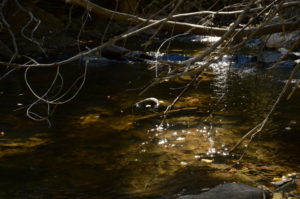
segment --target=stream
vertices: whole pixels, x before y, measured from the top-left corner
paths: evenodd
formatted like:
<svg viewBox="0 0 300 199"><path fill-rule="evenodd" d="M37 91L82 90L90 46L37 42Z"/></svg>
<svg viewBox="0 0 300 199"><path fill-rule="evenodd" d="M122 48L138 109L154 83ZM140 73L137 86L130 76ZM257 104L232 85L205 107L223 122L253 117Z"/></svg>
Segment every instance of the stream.
<svg viewBox="0 0 300 199"><path fill-rule="evenodd" d="M0 88L0 199L73 199L154 198L160 199L175 198L184 194L197 194L203 190L225 182L241 182L252 185L256 182L266 186L275 178L295 172L300 172L300 93L297 91L291 100L281 102L262 133L258 134L248 147L246 142L232 155L228 155L229 149L248 131L264 119L280 92L289 73L280 72L271 76L262 70L254 71L250 68L235 70L226 61L213 65L202 77L200 81L181 97L169 114L161 127L162 113L192 78L186 75L151 88L142 96L138 95L139 89L148 84L155 72L148 70L149 65L142 63L112 63L105 64L89 64L88 69L87 81L78 96L71 102L58 106L54 114L50 119L51 127L45 122L35 122L26 117L26 109L21 108L33 102L34 98L24 83L23 71L17 71L1 81ZM39 92L45 91L54 75L55 69L31 69L29 77L30 84ZM72 83L80 74L81 68L80 64L71 64L63 67L62 72L67 85ZM156 97L160 102L160 106L157 110L136 108L134 103L149 97ZM178 50L171 47L170 52L192 55L198 52L192 49ZM37 105L36 112L46 107Z"/></svg>

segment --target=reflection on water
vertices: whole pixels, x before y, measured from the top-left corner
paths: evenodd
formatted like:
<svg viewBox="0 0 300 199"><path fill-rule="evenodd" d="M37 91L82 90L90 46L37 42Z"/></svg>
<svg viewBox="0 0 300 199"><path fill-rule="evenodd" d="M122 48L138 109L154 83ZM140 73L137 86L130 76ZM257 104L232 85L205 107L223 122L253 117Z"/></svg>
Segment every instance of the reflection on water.
<svg viewBox="0 0 300 199"><path fill-rule="evenodd" d="M227 62L220 62L207 71L200 84L180 99L161 126L163 111L180 91L182 87L190 78L183 78L167 82L149 90L143 98L155 97L163 101L158 112L135 109L134 104L141 99L134 90L145 83L151 78L151 74L145 70L147 65L131 65L113 64L105 66L94 66L89 69L89 77L84 89L73 102L59 107L52 119L52 128L48 128L47 124L32 122L25 117L22 111L13 112L21 104L29 104L31 96L20 81L8 88L5 83L13 80L4 80L0 88L1 119L0 154L0 186L1 184L0 197L5 198L120 198L169 198L186 193L197 193L201 189L225 182L238 181L249 183L270 181L273 177L292 172L299 172L299 139L300 119L298 115L300 107L298 94L291 102L283 102L263 133L253 142L238 167L236 163L241 154L229 155L228 150L246 132L262 119L271 106L282 85L281 81L270 79L262 73L250 73L232 70ZM33 76L36 82L43 80L40 76ZM15 87L19 90L12 93Z"/></svg>

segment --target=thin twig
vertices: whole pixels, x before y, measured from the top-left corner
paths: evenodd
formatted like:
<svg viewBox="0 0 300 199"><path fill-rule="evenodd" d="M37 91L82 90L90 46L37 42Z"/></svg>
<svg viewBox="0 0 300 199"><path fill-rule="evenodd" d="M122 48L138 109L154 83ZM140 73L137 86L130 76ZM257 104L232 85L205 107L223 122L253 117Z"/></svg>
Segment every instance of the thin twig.
<svg viewBox="0 0 300 199"><path fill-rule="evenodd" d="M277 98L271 109L266 116L263 121L258 124L252 129L245 134L231 149L229 152L230 153L231 153L237 149L244 140L250 136L251 136L251 140L253 139L255 135L262 131L270 117L273 113L279 103L283 97L291 83L293 77L294 77L300 66L300 63L297 64L297 65L291 73L289 78L285 85L284 86L281 92Z"/></svg>

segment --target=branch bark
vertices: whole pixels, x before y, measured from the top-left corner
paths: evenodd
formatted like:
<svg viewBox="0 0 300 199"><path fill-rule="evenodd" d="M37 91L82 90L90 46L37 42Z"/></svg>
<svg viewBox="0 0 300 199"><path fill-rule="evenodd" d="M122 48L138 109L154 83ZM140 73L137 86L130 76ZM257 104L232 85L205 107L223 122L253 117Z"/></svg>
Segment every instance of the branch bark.
<svg viewBox="0 0 300 199"><path fill-rule="evenodd" d="M87 0L69 0L68 3L76 4L93 12L98 15L108 18L113 17L114 20L120 21L128 23L132 25L138 25L142 23L146 24L146 25L155 23L160 20L147 19L133 15L125 13L110 10L93 3ZM174 30L196 34L203 35L208 35L221 36L229 30L226 28L210 27L206 26L188 23L173 21L169 20L163 23L162 29L167 30ZM280 24L274 24L266 26L262 28L258 31L252 36L257 36L274 33L285 31L289 31L298 30L300 27L300 20L292 23ZM235 32L241 32L235 36L237 38L244 37L252 33L257 28L253 27L254 28L247 28L241 31L241 29L236 29ZM207 11L202 12L190 13L190 15L209 14L215 14L219 12L212 13ZM170 18L173 19L183 17L185 17L189 14L178 14L180 15L175 15ZM235 12L229 12L229 14L239 14L243 11L237 11ZM290 7L291 3L285 5ZM227 12L220 12L221 14L225 14ZM293 4L297 2L293 2L292 6Z"/></svg>

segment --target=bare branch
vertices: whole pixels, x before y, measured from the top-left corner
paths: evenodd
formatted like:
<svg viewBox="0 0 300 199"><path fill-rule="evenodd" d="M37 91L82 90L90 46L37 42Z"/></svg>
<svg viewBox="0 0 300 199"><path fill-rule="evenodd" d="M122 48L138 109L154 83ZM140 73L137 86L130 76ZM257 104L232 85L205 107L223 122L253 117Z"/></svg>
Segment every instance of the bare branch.
<svg viewBox="0 0 300 199"><path fill-rule="evenodd" d="M272 115L276 108L279 103L288 89L291 83L292 79L300 68L300 61L291 73L290 76L288 80L285 84L281 92L277 98L271 109L268 113L267 115L262 122L257 125L252 129L245 134L231 149L229 152L230 153L231 153L237 149L241 144L244 140L250 136L251 140L253 139L255 135L262 131L270 117Z"/></svg>
<svg viewBox="0 0 300 199"><path fill-rule="evenodd" d="M19 53L18 46L17 44L15 35L12 30L10 25L9 24L6 20L3 14L3 9L5 6L7 2L7 0L3 0L2 3L1 5L0 3L0 18L2 22L7 29L11 37L14 48L14 53L9 62L10 63L12 63L18 54Z"/></svg>
<svg viewBox="0 0 300 199"><path fill-rule="evenodd" d="M21 30L21 34L24 38L37 45L44 54L45 54L45 52L43 48L42 48L40 43L35 39L34 38L34 34L35 32L38 28L41 22L41 21L34 16L32 12L26 9L20 4L18 0L15 0L16 5L24 12L28 15L29 15L30 19L22 28ZM32 22L33 21L35 21L35 25L31 32L30 38L24 34L24 32L27 28Z"/></svg>

